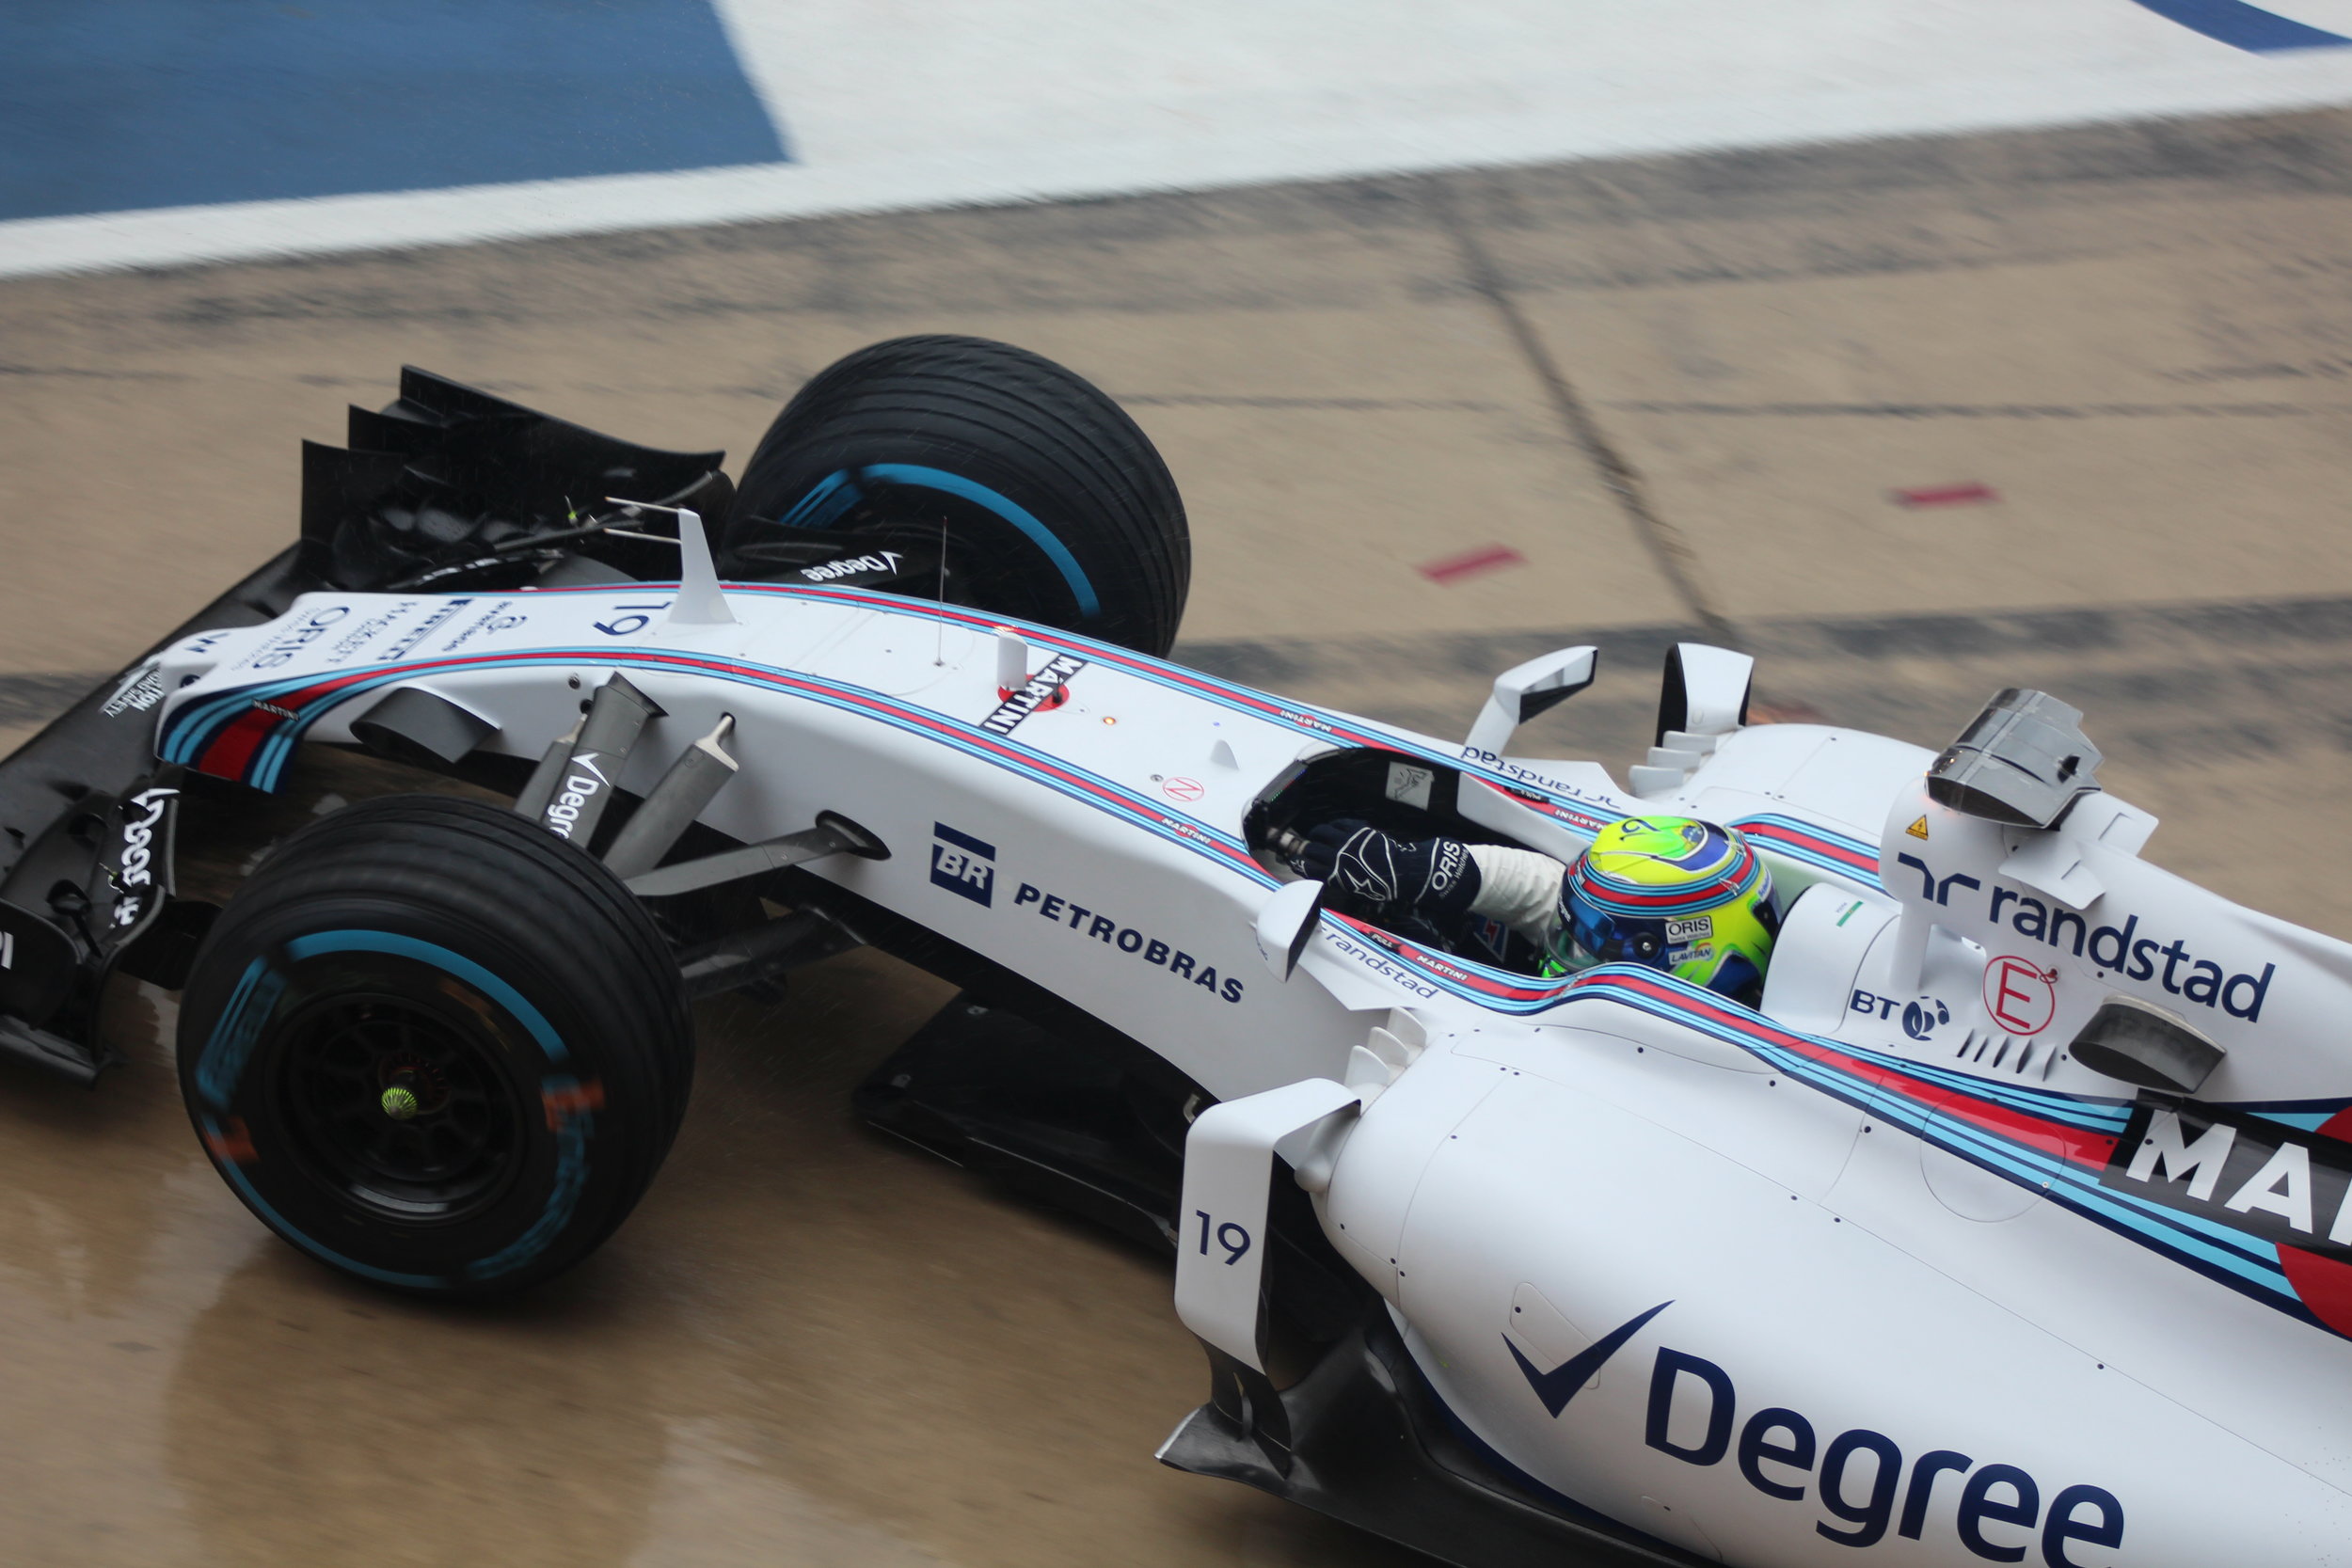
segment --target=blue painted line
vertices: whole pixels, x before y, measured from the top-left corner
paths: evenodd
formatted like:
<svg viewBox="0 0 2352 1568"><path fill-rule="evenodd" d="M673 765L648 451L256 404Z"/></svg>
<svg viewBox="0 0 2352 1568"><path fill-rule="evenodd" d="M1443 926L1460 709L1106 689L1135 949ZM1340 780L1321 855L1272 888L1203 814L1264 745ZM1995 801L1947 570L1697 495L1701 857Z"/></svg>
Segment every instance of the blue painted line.
<svg viewBox="0 0 2352 1568"><path fill-rule="evenodd" d="M2240 0L2134 0L2143 8L2217 41L2249 52L2266 53L2352 45L2352 39L2294 21Z"/></svg>
<svg viewBox="0 0 2352 1568"><path fill-rule="evenodd" d="M348 929L325 932L296 938L286 944L289 957L297 960L317 955L349 951L376 952L408 958L445 970L491 998L523 1024L551 1062L567 1063L568 1050L544 1015L508 983L477 963L447 948L400 934L371 930Z"/></svg>
<svg viewBox="0 0 2352 1568"><path fill-rule="evenodd" d="M1089 579L1068 547L1035 515L993 489L941 469L903 464L874 464L860 470L864 478L939 490L970 500L1009 522L1039 546L1056 565L1073 594L1081 618L1091 619L1100 614L1100 603Z"/></svg>
<svg viewBox="0 0 2352 1568"><path fill-rule="evenodd" d="M731 48L708 0L66 0L0 4L0 219L789 162L785 144Z"/></svg>

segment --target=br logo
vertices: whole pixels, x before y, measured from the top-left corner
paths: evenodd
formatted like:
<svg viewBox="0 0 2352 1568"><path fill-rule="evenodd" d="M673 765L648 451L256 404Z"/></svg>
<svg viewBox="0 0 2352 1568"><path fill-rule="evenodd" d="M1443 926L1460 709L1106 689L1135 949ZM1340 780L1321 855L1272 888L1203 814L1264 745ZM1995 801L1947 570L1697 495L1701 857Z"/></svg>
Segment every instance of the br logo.
<svg viewBox="0 0 2352 1568"><path fill-rule="evenodd" d="M930 877L935 884L984 907L992 907L995 852L993 846L942 824L935 823Z"/></svg>

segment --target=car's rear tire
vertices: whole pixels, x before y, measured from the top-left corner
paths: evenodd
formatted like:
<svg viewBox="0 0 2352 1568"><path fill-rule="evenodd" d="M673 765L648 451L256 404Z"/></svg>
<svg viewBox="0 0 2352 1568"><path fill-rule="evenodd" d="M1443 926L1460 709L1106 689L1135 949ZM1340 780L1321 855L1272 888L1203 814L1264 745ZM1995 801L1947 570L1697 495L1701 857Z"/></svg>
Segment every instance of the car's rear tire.
<svg viewBox="0 0 2352 1568"><path fill-rule="evenodd" d="M852 353L818 374L783 410L747 463L723 536L721 568L732 576L760 576L759 546L824 531L861 549L899 547L935 560L944 528L954 599L1162 656L1173 644L1189 587L1190 551L1184 513L1173 481L1149 439L1114 400L1069 369L1009 344L968 337L923 336L887 341Z"/></svg>
<svg viewBox="0 0 2352 1568"><path fill-rule="evenodd" d="M291 838L240 888L208 935L183 997L177 1051L183 1098L211 1158L233 1191L277 1234L334 1267L386 1286L440 1296L487 1296L518 1291L579 1262L620 1224L648 1186L678 1127L691 1078L692 1033L677 967L646 912L610 873L580 850L506 811L469 800L407 795L346 807Z"/></svg>

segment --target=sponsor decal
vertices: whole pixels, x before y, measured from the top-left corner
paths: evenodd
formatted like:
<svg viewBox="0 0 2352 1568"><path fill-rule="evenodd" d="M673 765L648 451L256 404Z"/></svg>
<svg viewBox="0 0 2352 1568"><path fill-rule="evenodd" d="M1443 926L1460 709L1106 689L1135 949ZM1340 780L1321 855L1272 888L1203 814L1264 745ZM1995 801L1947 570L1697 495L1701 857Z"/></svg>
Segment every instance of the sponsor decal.
<svg viewBox="0 0 2352 1568"><path fill-rule="evenodd" d="M1670 919L1666 921L1666 938L1671 944L1712 939L1712 914L1702 914L1692 917Z"/></svg>
<svg viewBox="0 0 2352 1568"><path fill-rule="evenodd" d="M524 624L528 618L526 614L509 613L514 601L510 599L497 602L438 650L442 653L451 652L481 634L503 631Z"/></svg>
<svg viewBox="0 0 2352 1568"><path fill-rule="evenodd" d="M2352 1263L2352 1143L2317 1131L2308 1132L2257 1115L2151 1098L2137 1104L2100 1178L2101 1184L2274 1243Z"/></svg>
<svg viewBox="0 0 2352 1568"><path fill-rule="evenodd" d="M155 787L133 797L125 803L126 820L116 879L120 886L143 886L151 883L152 841L157 827L168 808L168 801L181 793L175 788ZM134 816L129 814L134 807L144 811L144 816Z"/></svg>
<svg viewBox="0 0 2352 1568"><path fill-rule="evenodd" d="M799 569L799 575L807 582L825 582L865 574L897 575L901 558L899 552L884 550L857 556L842 558Z"/></svg>
<svg viewBox="0 0 2352 1568"><path fill-rule="evenodd" d="M2055 1014L2058 972L2028 959L2011 956L1996 956L1989 959L1983 973L1982 991L1987 1011L1996 1022L2015 1036L2031 1037L2048 1025Z"/></svg>
<svg viewBox="0 0 2352 1568"><path fill-rule="evenodd" d="M1337 930L1327 925L1323 936L1345 956L1370 969L1383 977L1423 998L1434 998L1438 992L1438 988L1342 930Z"/></svg>
<svg viewBox="0 0 2352 1568"><path fill-rule="evenodd" d="M2230 972L2217 960L2194 955L2183 941L2140 935L2141 917L2131 913L2119 924L2090 925L2088 916L2004 886L1986 887L1978 878L1963 873L1939 877L1924 861L1907 852L1899 854L1898 863L1917 872L1923 879L1922 898L1947 908L1957 888L1984 895L1986 918L1996 927L2005 924L2014 932L2137 981L2157 980L2168 993L2251 1022L2258 1022L2277 964L2265 962L2260 974ZM2012 1016L2031 1020L2043 998L2024 974L2030 970L2054 982L2056 972L2038 969L2029 959L1995 959L2016 967L2002 977L2020 985ZM1989 1007L2002 1017L1991 1000L1995 981L1989 965L1986 983ZM2014 1033L2034 1033L2009 1023ZM2035 1030L2049 1022L2045 1015Z"/></svg>
<svg viewBox="0 0 2352 1568"><path fill-rule="evenodd" d="M378 657L381 662L396 661L414 650L438 628L473 602L470 596L451 599L393 642Z"/></svg>
<svg viewBox="0 0 2352 1568"><path fill-rule="evenodd" d="M129 673L101 709L104 718L116 718L126 712L147 712L165 695L160 664L151 661Z"/></svg>
<svg viewBox="0 0 2352 1568"><path fill-rule="evenodd" d="M1486 749L1465 745L1456 749L1459 758L1479 767L1535 786L1548 795L1563 795L1597 803L1607 804L1605 799L1554 776L1541 769L1506 759L1502 754Z"/></svg>
<svg viewBox="0 0 2352 1568"><path fill-rule="evenodd" d="M1604 1364L1643 1326L1673 1304L1670 1300L1641 1313L1548 1372L1539 1370L1506 1335L1503 1342L1548 1414L1557 1419L1570 1400L1597 1375Z"/></svg>
<svg viewBox="0 0 2352 1568"><path fill-rule="evenodd" d="M1035 912L1041 917L1139 958L1173 976L1185 980L1232 1005L1242 1001L1245 988L1242 979L1229 974L1220 980L1217 970L1160 938L1025 881L1017 889L1011 907L1035 906Z"/></svg>
<svg viewBox="0 0 2352 1568"><path fill-rule="evenodd" d="M121 803L124 819L121 839L108 879L117 891L110 917L113 926L122 930L136 926L149 908L155 886L159 846L155 843L178 789L157 786L141 792Z"/></svg>
<svg viewBox="0 0 2352 1568"><path fill-rule="evenodd" d="M411 610L421 601L408 599L400 601L389 609L371 617L353 629L340 636L327 651L326 659L339 662L345 660Z"/></svg>
<svg viewBox="0 0 2352 1568"><path fill-rule="evenodd" d="M999 735L1011 735L1026 717L1042 707L1058 705L1065 698L1062 689L1069 679L1088 665L1088 660L1067 654L1057 654L1019 689L1010 693L981 723L982 728Z"/></svg>
<svg viewBox="0 0 2352 1568"><path fill-rule="evenodd" d="M257 670L279 667L290 662L309 645L326 635L329 629L349 616L353 610L349 605L334 605L314 610L296 627L273 639L246 661L246 666Z"/></svg>
<svg viewBox="0 0 2352 1568"><path fill-rule="evenodd" d="M943 824L935 823L930 879L936 885L987 908L993 906L993 889L996 850L993 845Z"/></svg>
<svg viewBox="0 0 2352 1568"><path fill-rule="evenodd" d="M1935 1028L1950 1022L1949 1006L1939 999L1924 995L1909 1003L1857 989L1851 994L1849 1010L1883 1021L1899 1016L1900 1026L1912 1040L1925 1041L1931 1038Z"/></svg>
<svg viewBox="0 0 2352 1568"><path fill-rule="evenodd" d="M543 823L559 836L569 839L582 809L589 800L612 784L601 766L600 753L591 752L578 754L570 760L563 784L544 813Z"/></svg>
<svg viewBox="0 0 2352 1568"><path fill-rule="evenodd" d="M253 709L282 720L293 720L297 716L294 711L272 702L256 699L251 705Z"/></svg>
<svg viewBox="0 0 2352 1568"><path fill-rule="evenodd" d="M1775 1405L1741 1412L1732 1378L1720 1364L1662 1345L1655 1357L1645 1416L1645 1446L1693 1466L1709 1467L1730 1461L1745 1482L1766 1497L1794 1505L1811 1500L1820 1514L1816 1533L1843 1546L1876 1546L1889 1534L1915 1541L1951 1535L1974 1556L1994 1561L2022 1562L2037 1548L2043 1568L2091 1568L2113 1560L2074 1556L2075 1546L2118 1549L2126 1529L2123 1506L2111 1491L2089 1483L2064 1486L2043 1507L2044 1487L2018 1465L1996 1462L1980 1465L1969 1454L1938 1446L1909 1457L1892 1437L1868 1428L1851 1427L1823 1440L1817 1423L1795 1410Z"/></svg>
<svg viewBox="0 0 2352 1568"><path fill-rule="evenodd" d="M1188 803L1200 800L1205 795L1205 787L1197 780L1183 776L1170 776L1162 780L1160 786L1163 793L1177 801Z"/></svg>

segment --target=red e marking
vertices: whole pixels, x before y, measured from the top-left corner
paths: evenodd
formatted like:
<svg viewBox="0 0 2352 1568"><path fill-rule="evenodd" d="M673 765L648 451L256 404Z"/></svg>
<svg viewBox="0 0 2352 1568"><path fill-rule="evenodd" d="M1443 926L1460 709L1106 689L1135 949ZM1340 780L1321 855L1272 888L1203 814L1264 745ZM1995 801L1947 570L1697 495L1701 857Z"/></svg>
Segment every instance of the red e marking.
<svg viewBox="0 0 2352 1568"><path fill-rule="evenodd" d="M2027 1037L2038 1033L2051 1022L2056 1007L2055 984L2058 973L2019 958L2003 956L1991 959L1984 970L1983 993L1985 1004L1993 1019L2011 1034Z"/></svg>

